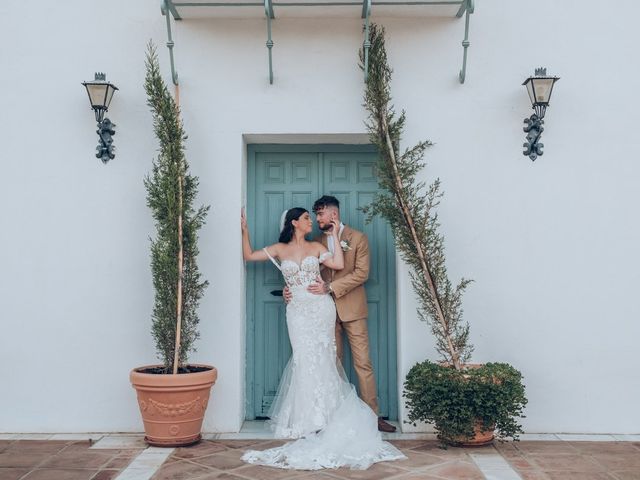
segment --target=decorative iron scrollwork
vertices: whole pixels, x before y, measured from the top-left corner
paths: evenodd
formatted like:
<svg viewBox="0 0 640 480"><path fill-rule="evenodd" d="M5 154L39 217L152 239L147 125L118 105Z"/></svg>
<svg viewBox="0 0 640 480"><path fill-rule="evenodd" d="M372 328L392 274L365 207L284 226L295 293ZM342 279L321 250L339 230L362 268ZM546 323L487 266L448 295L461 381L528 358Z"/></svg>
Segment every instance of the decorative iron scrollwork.
<svg viewBox="0 0 640 480"><path fill-rule="evenodd" d="M532 161L535 161L537 157L542 155L544 144L538 142L541 135L544 130L543 123L544 125L544 120L534 113L530 118L524 120L525 126L523 130L527 133L526 138L527 142L523 144L524 149L523 154L529 157Z"/></svg>
<svg viewBox="0 0 640 480"><path fill-rule="evenodd" d="M108 118L104 118L101 122L98 123L98 129L96 132L99 136L99 143L95 150L97 150L96 157L102 160L102 162L106 164L111 159L115 158L115 148L112 137L115 133L115 124L111 122Z"/></svg>

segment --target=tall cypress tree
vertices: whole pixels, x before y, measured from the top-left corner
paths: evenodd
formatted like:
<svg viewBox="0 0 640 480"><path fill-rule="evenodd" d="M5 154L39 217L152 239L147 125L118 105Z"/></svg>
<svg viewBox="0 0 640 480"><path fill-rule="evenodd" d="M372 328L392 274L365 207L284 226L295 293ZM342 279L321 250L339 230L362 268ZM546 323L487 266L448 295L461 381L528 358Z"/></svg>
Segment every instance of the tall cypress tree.
<svg viewBox="0 0 640 480"><path fill-rule="evenodd" d="M419 299L418 311L420 318L428 323L436 340L436 348L444 360L459 370L472 353L473 347L469 342L469 325L462 320L462 295L471 280L463 278L454 289L448 277L445 262L444 236L438 231L440 226L436 209L442 196L439 179L434 180L430 185L417 181L416 176L425 166L423 158L426 149L433 144L429 141L423 141L401 153L399 146L406 119L404 110L398 117L391 102L391 83L392 70L388 64L383 27L371 24L369 38L370 46L364 100L364 106L368 112L367 126L371 142L377 146L379 153L377 172L381 191L370 205L364 209L369 221L375 214L385 218L390 224L397 247L403 259L409 265L412 285ZM364 69L364 52L360 49L360 68Z"/></svg>
<svg viewBox="0 0 640 480"><path fill-rule="evenodd" d="M156 228L156 238L151 240L151 266L155 291L155 301L152 316L152 331L158 355L163 362L166 372L178 373L178 368L185 364L189 353L195 350L194 343L199 337L197 308L208 282L202 279L196 261L198 253L198 231L204 225L209 206L193 207L198 188L198 178L190 174L185 152L185 133L179 109L161 76L156 50L153 44L149 43L146 58L145 88L147 96L147 104L152 111L154 131L159 143L158 157L153 161L152 172L143 180L147 193L147 203L152 212Z"/></svg>

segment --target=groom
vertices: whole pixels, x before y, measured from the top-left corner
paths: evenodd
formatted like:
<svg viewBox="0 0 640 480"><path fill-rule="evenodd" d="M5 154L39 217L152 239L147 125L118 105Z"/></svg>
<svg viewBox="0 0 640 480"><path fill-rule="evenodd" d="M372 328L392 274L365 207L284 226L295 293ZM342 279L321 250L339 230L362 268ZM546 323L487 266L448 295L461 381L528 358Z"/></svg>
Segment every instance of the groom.
<svg viewBox="0 0 640 480"><path fill-rule="evenodd" d="M333 227L330 221L335 220L340 229L338 233L341 245L333 245L333 238L329 235L323 235L317 239L333 253L337 247L344 250L344 269L337 271L326 268L322 270L322 278L308 288L310 292L317 294L331 293L335 301L337 314L336 323L336 336L337 352L341 362L343 358L343 332L346 332L352 353L353 363L359 382L360 395L363 401L378 415L376 383L369 351L369 344L367 324L367 300L364 286L369 274L369 248L367 236L363 233L343 224L340 219L339 201L336 197L325 195L315 202L312 209L315 214L319 228L328 234ZM385 432L394 432L397 428L379 417L378 422L378 430Z"/></svg>

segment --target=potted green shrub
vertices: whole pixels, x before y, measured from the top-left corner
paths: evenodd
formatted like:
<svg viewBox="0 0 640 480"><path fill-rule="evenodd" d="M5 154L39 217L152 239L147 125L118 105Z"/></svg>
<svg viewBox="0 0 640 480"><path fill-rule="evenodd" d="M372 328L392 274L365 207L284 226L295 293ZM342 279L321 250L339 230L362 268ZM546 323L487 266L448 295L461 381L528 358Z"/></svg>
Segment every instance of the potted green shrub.
<svg viewBox="0 0 640 480"><path fill-rule="evenodd" d="M407 375L404 386L404 395L409 411L409 422L424 421L434 424L440 438L447 444L480 445L492 442L495 431L500 439L517 437L522 430L515 418L521 417L526 401L521 373L507 363L488 363L459 370L426 360L413 366Z"/></svg>
<svg viewBox="0 0 640 480"><path fill-rule="evenodd" d="M184 147L185 135L179 109L162 78L154 45L150 43L147 51L145 86L147 101L153 115L154 132L159 142L159 152L151 173L144 181L147 192L147 202L155 220L156 236L151 242L151 267L155 292L155 301L152 316L152 333L161 364L134 368L129 377L136 391L148 443L157 446L179 446L191 444L200 440L202 423L212 387L217 377L217 370L212 366L187 363L189 353L195 350L194 343L199 336L197 308L208 282L202 279L196 263L198 232L204 223L209 207L204 205L196 210L192 205L197 194L198 179L190 174Z"/></svg>
<svg viewBox="0 0 640 480"><path fill-rule="evenodd" d="M412 285L419 301L418 314L430 327L436 341L436 349L442 359L438 364L427 361L415 365L406 377L403 394L409 413L409 422L425 421L434 424L442 442L457 444L479 444L492 442L494 428L501 438L510 437L516 439L522 428L516 421L527 402L520 372L507 364L491 363L484 365L468 365L473 348L469 340L470 327L462 318L462 295L471 281L463 278L454 288L447 274L444 250L444 238L440 231L436 209L442 196L439 179L427 186L416 180L416 175L424 168L423 155L432 142L424 141L400 153L399 144L405 122L405 112L396 117L391 101L390 84L392 71L387 62L383 28L372 24L369 36L370 45L364 103L368 113L367 125L372 143L376 145L380 154L377 169L380 191L373 202L364 210L369 219L378 214L389 222L400 254L409 267ZM360 49L361 68L365 68L364 51Z"/></svg>

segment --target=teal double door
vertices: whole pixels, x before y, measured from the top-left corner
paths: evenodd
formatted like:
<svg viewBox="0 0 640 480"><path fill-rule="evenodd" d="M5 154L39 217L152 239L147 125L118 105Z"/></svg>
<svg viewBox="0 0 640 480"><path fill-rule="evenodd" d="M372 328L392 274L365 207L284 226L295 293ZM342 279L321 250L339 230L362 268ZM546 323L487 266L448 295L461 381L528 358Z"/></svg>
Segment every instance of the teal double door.
<svg viewBox="0 0 640 480"><path fill-rule="evenodd" d="M370 204L378 188L374 168L378 157L372 145L268 145L248 145L248 188L246 208L253 248L258 248L278 242L280 216L285 209L300 206L310 211L315 200L326 193L339 198L342 221L367 234L371 252L370 274L366 286L369 315L368 321L371 356L377 381L380 415L396 421L398 409L396 358L395 252L392 236L388 224L377 217L371 224L365 224L363 213L357 209ZM275 397L282 372L291 354L285 318L285 306L279 294L283 287L281 274L270 261L247 264L246 415L247 420L265 418ZM357 378L352 366L351 354L345 338L344 367L351 382L357 386ZM319 233L316 225L313 236Z"/></svg>

